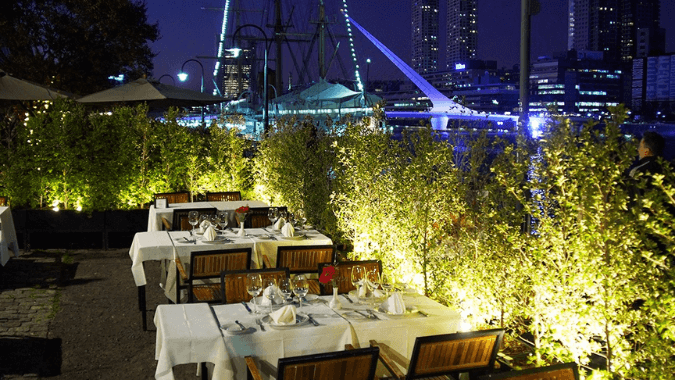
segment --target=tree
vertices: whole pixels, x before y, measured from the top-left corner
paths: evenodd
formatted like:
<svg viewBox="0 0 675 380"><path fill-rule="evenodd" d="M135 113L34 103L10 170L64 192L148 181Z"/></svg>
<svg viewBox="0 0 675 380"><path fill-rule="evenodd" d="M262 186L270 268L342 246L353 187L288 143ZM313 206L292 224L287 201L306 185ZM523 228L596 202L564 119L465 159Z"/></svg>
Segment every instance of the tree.
<svg viewBox="0 0 675 380"><path fill-rule="evenodd" d="M157 24L147 24L146 4L132 0L9 0L0 13L0 65L9 73L20 78L79 94L88 94L110 87L108 76L123 74L128 77L136 78L151 72L153 54L148 44L157 40L159 36Z"/></svg>

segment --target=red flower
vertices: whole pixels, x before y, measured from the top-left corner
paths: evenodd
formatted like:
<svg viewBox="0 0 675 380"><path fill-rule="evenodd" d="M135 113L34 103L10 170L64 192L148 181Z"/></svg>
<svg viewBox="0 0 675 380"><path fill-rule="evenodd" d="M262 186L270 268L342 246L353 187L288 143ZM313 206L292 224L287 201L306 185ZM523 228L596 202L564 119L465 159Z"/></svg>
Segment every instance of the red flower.
<svg viewBox="0 0 675 380"><path fill-rule="evenodd" d="M324 267L319 279L320 283L326 284L331 281L333 276L335 272L335 267L331 266L326 266L328 267Z"/></svg>
<svg viewBox="0 0 675 380"><path fill-rule="evenodd" d="M241 206L234 211L237 213L248 213L249 211L249 207L247 206Z"/></svg>

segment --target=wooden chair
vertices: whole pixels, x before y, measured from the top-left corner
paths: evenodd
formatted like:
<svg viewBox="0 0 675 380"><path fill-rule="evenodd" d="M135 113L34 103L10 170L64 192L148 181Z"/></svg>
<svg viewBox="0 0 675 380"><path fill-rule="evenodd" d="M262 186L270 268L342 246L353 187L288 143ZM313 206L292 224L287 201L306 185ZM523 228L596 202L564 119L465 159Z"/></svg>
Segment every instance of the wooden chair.
<svg viewBox="0 0 675 380"><path fill-rule="evenodd" d="M252 297L247 291L246 286L246 280L247 274L254 273L260 274L264 284L265 279L272 278L276 279L278 283L281 280L289 277L289 272L288 268L267 268L269 269L246 270L225 271L221 272L221 291L223 304L245 302L251 301Z"/></svg>
<svg viewBox="0 0 675 380"><path fill-rule="evenodd" d="M289 272L293 274L299 274L316 273L319 264L324 263L330 263L334 262L336 255L335 247L331 245L318 245L314 246L277 246L276 268L289 268ZM319 281L314 279L308 279L310 294L320 294ZM269 268L273 267L266 256L262 256L265 267Z"/></svg>
<svg viewBox="0 0 675 380"><path fill-rule="evenodd" d="M338 284L338 294L345 294L357 289L351 282L351 273L353 267L359 265L365 267L367 271L371 271L376 268L381 275L382 270L381 261L377 260L368 260L364 261L346 261L338 262L336 268L333 278ZM333 290L332 282L327 284L320 284L321 294L326 295L331 295ZM334 265L330 263L320 263L318 272L320 276L323 271L324 267Z"/></svg>
<svg viewBox="0 0 675 380"><path fill-rule="evenodd" d="M7 197L5 196L0 196L0 207L4 207L7 206Z"/></svg>
<svg viewBox="0 0 675 380"><path fill-rule="evenodd" d="M272 225L272 223L269 219L268 215L270 207L257 207L255 208L250 208L249 213L246 219L245 224L245 228L260 228L267 227ZM276 207L281 211L285 211L288 209L285 207Z"/></svg>
<svg viewBox="0 0 675 380"><path fill-rule="evenodd" d="M493 374L482 376L478 379L483 380L503 379L522 380L579 380L578 366L575 362L562 364L517 371L511 371L497 374Z"/></svg>
<svg viewBox="0 0 675 380"><path fill-rule="evenodd" d="M197 302L211 302L223 300L220 283L195 283L196 280L219 279L222 271L235 270L248 270L250 267L252 248L244 248L201 251L192 251L190 257L190 265L187 270L178 256L175 260L176 264L176 277L178 282L176 285L176 300L180 303L180 291L187 287L188 291L188 303ZM182 280L184 285L180 285Z"/></svg>
<svg viewBox="0 0 675 380"><path fill-rule="evenodd" d="M154 194L154 198L156 199L160 199L162 198L167 199L168 204L169 203L188 203L190 202L189 193L187 192L177 192L173 193L160 193Z"/></svg>
<svg viewBox="0 0 675 380"><path fill-rule="evenodd" d="M352 349L351 345L347 345L348 350L284 358L280 358L276 369L273 369L277 380L311 380L315 379L328 380L374 380L379 349L373 348ZM245 359L248 370L247 379L261 380L262 377L253 357L247 355Z"/></svg>
<svg viewBox="0 0 675 380"><path fill-rule="evenodd" d="M497 353L504 335L504 329L487 330L420 337L416 338L407 372L404 376L391 359L395 357L401 361L402 356L390 351L389 347L379 344L373 340L370 341L371 347L380 347L380 360L396 379L404 380L434 378L438 376L448 375L458 379L460 373L468 372L471 379L476 379L478 375L490 374L494 369Z"/></svg>
<svg viewBox="0 0 675 380"><path fill-rule="evenodd" d="M186 231L192 229L192 225L189 224L189 211L198 211L200 216L205 214L206 215L215 215L218 210L214 207L212 208L205 208L183 209L175 209L173 213L173 221L171 225L171 230L176 231Z"/></svg>
<svg viewBox="0 0 675 380"><path fill-rule="evenodd" d="M241 195L239 191L234 191L230 192L206 192L206 201L241 201Z"/></svg>

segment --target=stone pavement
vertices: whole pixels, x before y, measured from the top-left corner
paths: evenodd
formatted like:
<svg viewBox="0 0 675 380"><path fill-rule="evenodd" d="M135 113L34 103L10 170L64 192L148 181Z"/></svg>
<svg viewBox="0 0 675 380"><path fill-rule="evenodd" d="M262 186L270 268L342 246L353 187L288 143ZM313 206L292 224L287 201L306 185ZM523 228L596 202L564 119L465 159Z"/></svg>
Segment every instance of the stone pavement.
<svg viewBox="0 0 675 380"><path fill-rule="evenodd" d="M32 251L11 259L5 267L0 267L0 379L37 378L39 374L50 375L49 363L53 361L48 336L50 324L59 310L60 284L72 272L66 255L64 264L63 251Z"/></svg>

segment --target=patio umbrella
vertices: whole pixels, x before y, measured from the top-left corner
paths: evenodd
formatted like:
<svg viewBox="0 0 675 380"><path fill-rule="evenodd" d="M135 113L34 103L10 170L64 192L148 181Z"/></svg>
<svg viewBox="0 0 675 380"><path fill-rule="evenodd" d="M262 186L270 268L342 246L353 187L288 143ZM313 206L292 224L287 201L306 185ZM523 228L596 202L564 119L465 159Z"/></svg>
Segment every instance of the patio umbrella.
<svg viewBox="0 0 675 380"><path fill-rule="evenodd" d="M41 100L52 100L58 98L65 98L69 96L62 92L23 80L12 77L2 70L0 70L0 100L13 100L18 101Z"/></svg>
<svg viewBox="0 0 675 380"><path fill-rule="evenodd" d="M220 97L191 90L160 83L155 80L141 79L113 88L88 95L81 98L77 99L78 102L87 104L102 105L114 103L130 103L147 102L150 108L160 108L165 109L171 106L180 107L207 106L205 105L215 104L227 101L227 99Z"/></svg>

